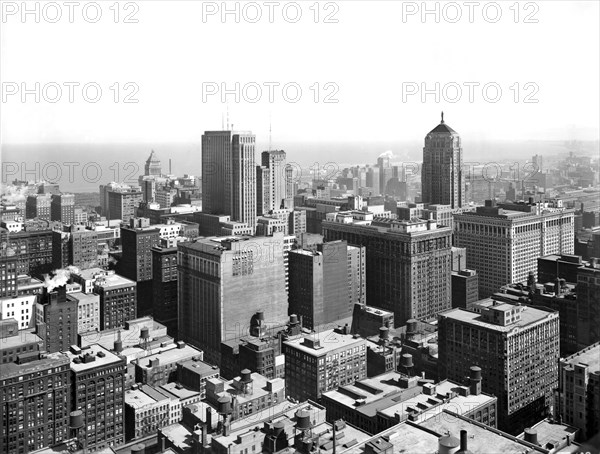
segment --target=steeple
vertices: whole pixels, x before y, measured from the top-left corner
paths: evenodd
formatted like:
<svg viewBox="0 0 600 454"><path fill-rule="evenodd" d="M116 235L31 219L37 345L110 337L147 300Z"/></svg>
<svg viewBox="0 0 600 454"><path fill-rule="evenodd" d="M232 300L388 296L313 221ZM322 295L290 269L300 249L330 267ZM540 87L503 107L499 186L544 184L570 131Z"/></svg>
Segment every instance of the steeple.
<svg viewBox="0 0 600 454"><path fill-rule="evenodd" d="M441 115L441 124L444 124L444 113L442 110Z"/></svg>

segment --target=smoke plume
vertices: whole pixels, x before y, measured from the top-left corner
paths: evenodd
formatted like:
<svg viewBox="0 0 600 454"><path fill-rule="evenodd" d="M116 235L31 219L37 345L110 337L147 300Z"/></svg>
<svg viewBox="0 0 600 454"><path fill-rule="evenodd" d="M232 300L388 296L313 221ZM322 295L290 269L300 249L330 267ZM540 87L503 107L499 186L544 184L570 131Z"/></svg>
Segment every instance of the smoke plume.
<svg viewBox="0 0 600 454"><path fill-rule="evenodd" d="M49 293L56 288L65 285L69 280L71 274L79 274L79 269L74 266L69 266L63 269L58 269L53 272L53 276L47 275L45 276L44 285Z"/></svg>

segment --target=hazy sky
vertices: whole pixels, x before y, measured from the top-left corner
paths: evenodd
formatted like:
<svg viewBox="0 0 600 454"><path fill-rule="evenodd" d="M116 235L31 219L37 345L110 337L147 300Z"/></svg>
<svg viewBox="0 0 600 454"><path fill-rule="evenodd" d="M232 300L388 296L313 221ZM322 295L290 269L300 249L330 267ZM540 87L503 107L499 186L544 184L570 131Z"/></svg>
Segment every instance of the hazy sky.
<svg viewBox="0 0 600 454"><path fill-rule="evenodd" d="M199 142L203 130L220 129L228 107L231 124L267 137L271 118L274 146L278 141L419 140L438 123L441 109L445 111L447 123L472 140L519 139L597 139L599 123L599 42L599 1L477 2L471 9L467 2L426 2L429 9L439 8L439 24L434 14L421 17L422 2L366 1L343 1L333 2L283 2L270 6L268 2L226 2L229 9L239 8L239 24L234 14L221 18L222 2L166 1L120 2L115 9L113 1L98 2L102 16L94 23L98 7L82 0L74 9L71 24L68 5L62 3L28 2L40 5L39 24L34 13L21 17L22 2L3 2L0 74L3 85L1 124L3 143L42 142ZM240 84L238 103L232 93L223 104L220 94L208 95L208 89L220 88L223 83L234 92L236 82ZM409 90L434 89L439 82L439 103L431 93L423 102L420 93L409 95ZM96 85L103 90L98 102L85 101L81 87L88 83L88 99L94 98ZM35 91L35 82L40 84L38 103L33 93L21 99L22 86ZM274 103L270 103L267 83L280 84L273 87ZM131 97L139 103L122 102L137 86L139 90ZM74 82L72 104L65 83ZM58 98L55 84L62 86L62 95L55 104L48 101ZM298 102L293 103L297 86L303 90ZM503 90L496 104L490 101L497 97L496 86ZM340 102L324 103L327 94ZM473 83L473 103L466 84ZM262 88L262 96L257 100L256 84ZM289 84L286 101L281 86ZM138 23L124 23L127 14ZM118 103L113 100L119 83ZM316 82L320 88L315 104ZM325 23L327 16L338 23ZM303 15L294 23L299 10ZM463 89L458 99L457 86ZM274 13L270 24L270 7Z"/></svg>

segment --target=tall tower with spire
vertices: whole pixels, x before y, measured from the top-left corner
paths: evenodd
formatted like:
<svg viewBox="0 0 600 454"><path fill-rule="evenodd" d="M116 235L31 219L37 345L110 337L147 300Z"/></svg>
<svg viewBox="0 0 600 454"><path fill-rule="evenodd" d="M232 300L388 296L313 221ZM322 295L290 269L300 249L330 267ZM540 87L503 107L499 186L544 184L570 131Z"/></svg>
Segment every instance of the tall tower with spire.
<svg viewBox="0 0 600 454"><path fill-rule="evenodd" d="M444 115L442 111L440 124L427 134L423 151L422 182L422 203L449 205L453 208L459 208L466 204L466 198L465 177L462 171L463 165L463 156L460 135L444 122Z"/></svg>
<svg viewBox="0 0 600 454"><path fill-rule="evenodd" d="M150 155L147 160L145 164L145 176L158 176L162 175L161 163L154 150L152 150Z"/></svg>

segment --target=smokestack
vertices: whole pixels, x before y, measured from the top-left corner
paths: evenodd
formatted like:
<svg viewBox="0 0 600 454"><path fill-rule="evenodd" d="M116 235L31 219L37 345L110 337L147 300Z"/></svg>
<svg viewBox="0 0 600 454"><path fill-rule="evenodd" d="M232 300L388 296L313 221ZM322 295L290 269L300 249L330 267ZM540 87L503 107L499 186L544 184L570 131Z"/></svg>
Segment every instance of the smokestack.
<svg viewBox="0 0 600 454"><path fill-rule="evenodd" d="M460 433L460 451L462 452L466 452L468 448L467 447L467 443L468 439L467 432L466 430L461 430Z"/></svg>

